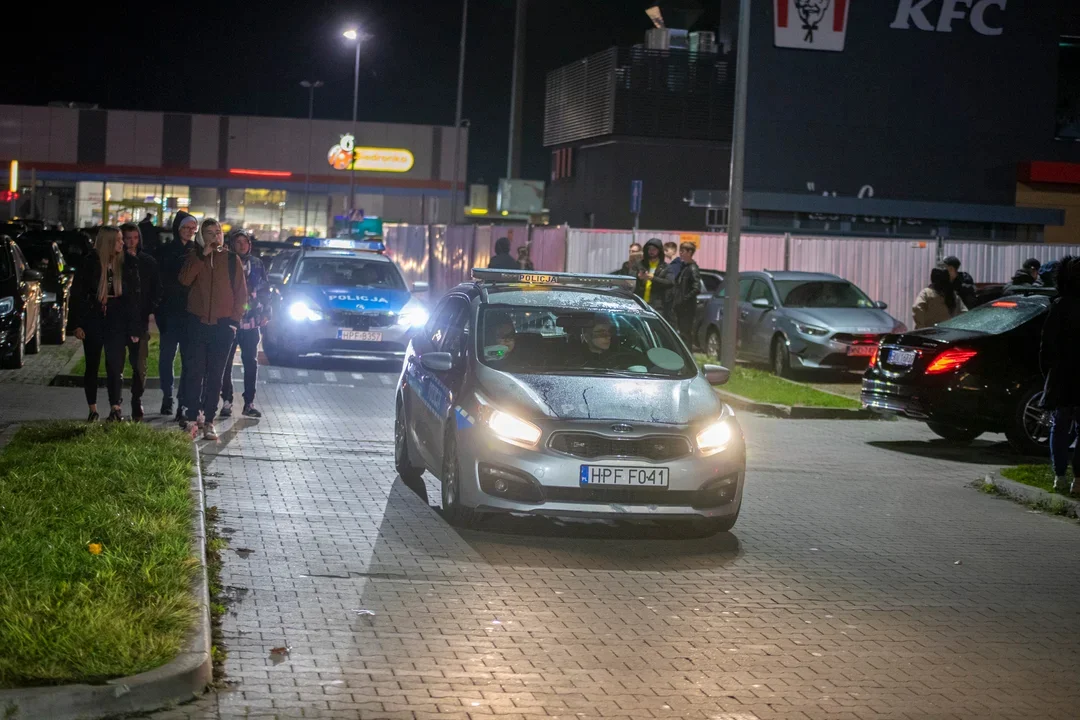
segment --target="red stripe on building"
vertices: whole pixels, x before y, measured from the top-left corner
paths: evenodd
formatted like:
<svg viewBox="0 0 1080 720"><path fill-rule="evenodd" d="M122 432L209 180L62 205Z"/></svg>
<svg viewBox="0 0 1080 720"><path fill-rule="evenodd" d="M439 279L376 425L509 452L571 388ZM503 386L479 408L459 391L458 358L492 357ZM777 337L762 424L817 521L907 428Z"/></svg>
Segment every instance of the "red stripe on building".
<svg viewBox="0 0 1080 720"><path fill-rule="evenodd" d="M1080 184L1080 163L1035 161L1020 164L1019 176L1020 182L1035 183Z"/></svg>
<svg viewBox="0 0 1080 720"><path fill-rule="evenodd" d="M777 26L784 28L788 27L788 22L789 0L776 0L776 18Z"/></svg>
<svg viewBox="0 0 1080 720"><path fill-rule="evenodd" d="M833 28L834 32L843 32L845 23L847 0L835 0L835 4Z"/></svg>

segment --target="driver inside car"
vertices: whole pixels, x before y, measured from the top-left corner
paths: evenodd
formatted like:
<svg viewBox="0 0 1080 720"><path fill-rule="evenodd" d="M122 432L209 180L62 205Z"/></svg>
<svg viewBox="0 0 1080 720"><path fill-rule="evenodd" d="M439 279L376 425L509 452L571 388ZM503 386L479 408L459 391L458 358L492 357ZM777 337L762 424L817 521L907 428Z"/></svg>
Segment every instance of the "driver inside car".
<svg viewBox="0 0 1080 720"><path fill-rule="evenodd" d="M510 317L503 315L489 319L487 324L489 336L484 348L485 359L502 363L512 354L516 343L516 328Z"/></svg>

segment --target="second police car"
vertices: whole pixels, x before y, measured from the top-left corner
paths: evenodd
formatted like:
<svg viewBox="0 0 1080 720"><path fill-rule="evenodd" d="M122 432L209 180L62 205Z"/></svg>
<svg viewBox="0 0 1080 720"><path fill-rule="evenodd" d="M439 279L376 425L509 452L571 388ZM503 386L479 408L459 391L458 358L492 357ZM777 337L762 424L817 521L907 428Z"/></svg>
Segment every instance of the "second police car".
<svg viewBox="0 0 1080 720"><path fill-rule="evenodd" d="M384 253L383 242L325 238L303 238L301 248L272 264L270 279L273 287L274 317L263 333L263 347L271 364L288 364L303 356L377 358L402 358L416 330L428 323L428 311L415 294L427 291L427 283L417 282L409 289L396 265Z"/></svg>

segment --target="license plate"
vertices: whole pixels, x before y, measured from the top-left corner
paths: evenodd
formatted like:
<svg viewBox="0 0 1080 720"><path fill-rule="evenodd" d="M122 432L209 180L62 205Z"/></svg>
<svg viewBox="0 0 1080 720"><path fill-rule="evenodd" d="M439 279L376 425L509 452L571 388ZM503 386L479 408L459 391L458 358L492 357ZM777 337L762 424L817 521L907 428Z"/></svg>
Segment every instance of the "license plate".
<svg viewBox="0 0 1080 720"><path fill-rule="evenodd" d="M580 472L580 485L598 485L665 488L669 485L669 468L610 466L582 465Z"/></svg>
<svg viewBox="0 0 1080 720"><path fill-rule="evenodd" d="M862 357L866 357L871 356L875 353L877 346L875 345L856 345L847 347L847 356Z"/></svg>
<svg viewBox="0 0 1080 720"><path fill-rule="evenodd" d="M915 351L891 350L889 353L887 362L892 365L901 366L909 366L913 365L917 355Z"/></svg>
<svg viewBox="0 0 1080 720"><path fill-rule="evenodd" d="M348 329L339 329L338 334L338 339L342 340L351 341L382 342L382 332L361 331Z"/></svg>

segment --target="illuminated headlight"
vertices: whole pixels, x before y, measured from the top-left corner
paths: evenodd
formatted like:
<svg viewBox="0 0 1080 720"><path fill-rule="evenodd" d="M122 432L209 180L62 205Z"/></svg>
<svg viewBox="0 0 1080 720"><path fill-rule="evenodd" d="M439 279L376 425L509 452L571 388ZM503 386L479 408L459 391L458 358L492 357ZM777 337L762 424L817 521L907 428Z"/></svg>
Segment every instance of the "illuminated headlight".
<svg viewBox="0 0 1080 720"><path fill-rule="evenodd" d="M710 425L697 434L696 441L702 455L709 456L724 451L729 445L735 434L730 422L725 418Z"/></svg>
<svg viewBox="0 0 1080 720"><path fill-rule="evenodd" d="M0 298L0 316L11 313L14 309L14 298L12 296Z"/></svg>
<svg viewBox="0 0 1080 720"><path fill-rule="evenodd" d="M295 321L303 321L316 322L323 319L323 314L318 310L314 308L306 301L296 301L289 306L288 311L289 317Z"/></svg>
<svg viewBox="0 0 1080 720"><path fill-rule="evenodd" d="M795 327L798 332L805 335L813 337L823 337L829 334L829 330L825 328L801 323L795 323Z"/></svg>
<svg viewBox="0 0 1080 720"><path fill-rule="evenodd" d="M485 398L477 393L478 413L480 422L488 427L496 437L505 442L525 448L535 447L542 434L541 429L529 422L511 414L492 407Z"/></svg>
<svg viewBox="0 0 1080 720"><path fill-rule="evenodd" d="M54 303L57 301L57 297L56 293L50 292L43 292L41 302L44 303Z"/></svg>
<svg viewBox="0 0 1080 720"><path fill-rule="evenodd" d="M421 302L410 300L402 310L397 323L400 326L411 328L423 327L428 322L429 314Z"/></svg>

